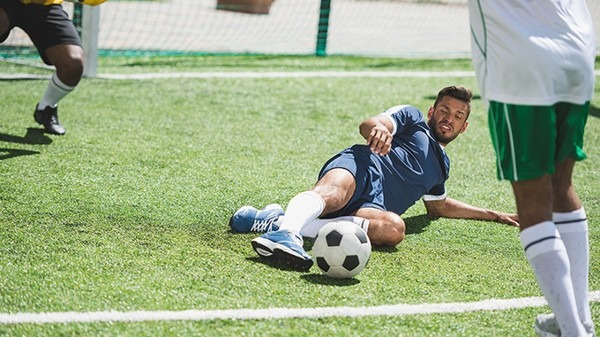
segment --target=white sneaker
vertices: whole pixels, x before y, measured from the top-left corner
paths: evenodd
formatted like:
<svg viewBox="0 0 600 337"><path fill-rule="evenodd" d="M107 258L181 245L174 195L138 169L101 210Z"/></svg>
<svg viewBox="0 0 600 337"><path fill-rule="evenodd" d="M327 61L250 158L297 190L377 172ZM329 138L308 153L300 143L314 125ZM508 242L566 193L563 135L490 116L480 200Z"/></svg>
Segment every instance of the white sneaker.
<svg viewBox="0 0 600 337"><path fill-rule="evenodd" d="M553 313L548 314L541 314L537 316L534 322L534 328L537 335L541 337L560 337L561 335L560 329L558 324ZM596 337L593 323L589 322L583 323L583 324L590 337Z"/></svg>

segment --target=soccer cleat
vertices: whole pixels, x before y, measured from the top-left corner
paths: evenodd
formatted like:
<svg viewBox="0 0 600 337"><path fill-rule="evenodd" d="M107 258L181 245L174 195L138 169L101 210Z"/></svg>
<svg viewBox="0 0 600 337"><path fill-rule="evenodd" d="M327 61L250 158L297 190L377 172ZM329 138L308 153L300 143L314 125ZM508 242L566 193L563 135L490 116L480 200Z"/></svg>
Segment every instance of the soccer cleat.
<svg viewBox="0 0 600 337"><path fill-rule="evenodd" d="M66 131L64 127L60 123L58 119L57 107L52 107L48 106L42 110L36 108L33 115L35 120L38 124L43 125L46 132L53 134L60 135L64 135Z"/></svg>
<svg viewBox="0 0 600 337"><path fill-rule="evenodd" d="M260 211L251 206L244 206L234 213L229 222L230 227L235 231L240 233L255 232L262 233L280 229L279 228L276 223L280 216L284 215L284 210L279 204L270 204Z"/></svg>
<svg viewBox="0 0 600 337"><path fill-rule="evenodd" d="M541 314L537 316L534 322L534 328L537 335L541 337L561 337L561 332L559 326L553 313L548 314ZM596 336L593 324L588 323L584 323L584 327L591 337L595 337Z"/></svg>
<svg viewBox="0 0 600 337"><path fill-rule="evenodd" d="M300 235L288 230L278 230L265 233L259 237L252 240L252 246L259 256L264 257L272 257L284 263L290 267L299 271L308 271L313 263L311 256L307 254L303 247L303 240Z"/></svg>

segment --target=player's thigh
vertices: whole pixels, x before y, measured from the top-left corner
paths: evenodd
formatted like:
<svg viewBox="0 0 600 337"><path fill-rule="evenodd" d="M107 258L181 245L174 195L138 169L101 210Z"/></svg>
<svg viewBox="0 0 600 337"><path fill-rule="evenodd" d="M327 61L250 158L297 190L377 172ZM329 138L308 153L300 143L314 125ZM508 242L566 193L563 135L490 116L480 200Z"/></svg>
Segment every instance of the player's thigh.
<svg viewBox="0 0 600 337"><path fill-rule="evenodd" d="M0 43L4 42L7 38L11 29L16 25L17 12L19 4L16 0L0 0Z"/></svg>
<svg viewBox="0 0 600 337"><path fill-rule="evenodd" d="M83 48L77 45L67 44L59 44L47 48L46 51L45 56L51 64L55 65L58 68L66 69L71 68L78 69L83 67Z"/></svg>
<svg viewBox="0 0 600 337"><path fill-rule="evenodd" d="M398 214L385 210L372 207L363 207L356 211L353 215L367 219L381 221L389 225L393 225L404 224L404 222Z"/></svg>
<svg viewBox="0 0 600 337"><path fill-rule="evenodd" d="M8 37L9 25L9 21L7 12L2 8L0 8L0 42L3 42Z"/></svg>
<svg viewBox="0 0 600 337"><path fill-rule="evenodd" d="M489 109L489 124L492 141L496 153L498 178L514 181L534 179L554 172L557 133L556 124L556 115L553 107L529 106L508 104L491 101Z"/></svg>
<svg viewBox="0 0 600 337"><path fill-rule="evenodd" d="M590 108L590 102L587 102L581 105L568 103L560 103L556 104L556 114L557 118L556 122L557 134L557 147L555 159L556 164L563 163L567 157L577 161L581 161L587 157L583 149L584 143L584 134Z"/></svg>
<svg viewBox="0 0 600 337"><path fill-rule="evenodd" d="M339 210L348 203L354 194L356 187L356 182L353 174L348 170L344 168L334 168L324 173L315 185L312 190L320 195L325 201L326 207L323 214L331 213Z"/></svg>
<svg viewBox="0 0 600 337"><path fill-rule="evenodd" d="M81 42L79 36L75 27L64 10L61 5L51 5L47 6L37 5L27 5L27 9L23 14L23 18L20 26L29 36L36 47L43 60L47 64L53 64L46 54L48 48L59 45L73 45L81 48Z"/></svg>

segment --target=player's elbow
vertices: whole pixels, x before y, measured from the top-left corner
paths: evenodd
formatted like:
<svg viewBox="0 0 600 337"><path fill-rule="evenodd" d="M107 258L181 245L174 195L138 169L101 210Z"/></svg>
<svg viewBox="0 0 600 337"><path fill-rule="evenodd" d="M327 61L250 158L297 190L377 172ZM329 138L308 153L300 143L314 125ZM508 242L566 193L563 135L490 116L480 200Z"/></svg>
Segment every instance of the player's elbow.
<svg viewBox="0 0 600 337"><path fill-rule="evenodd" d="M439 211L435 209L431 209L427 208L427 215L434 217L439 217L441 216L441 212L439 212Z"/></svg>
<svg viewBox="0 0 600 337"><path fill-rule="evenodd" d="M442 207L437 207L427 203L425 203L425 207L426 209L427 215L435 217L441 217L445 216L444 213L444 208Z"/></svg>

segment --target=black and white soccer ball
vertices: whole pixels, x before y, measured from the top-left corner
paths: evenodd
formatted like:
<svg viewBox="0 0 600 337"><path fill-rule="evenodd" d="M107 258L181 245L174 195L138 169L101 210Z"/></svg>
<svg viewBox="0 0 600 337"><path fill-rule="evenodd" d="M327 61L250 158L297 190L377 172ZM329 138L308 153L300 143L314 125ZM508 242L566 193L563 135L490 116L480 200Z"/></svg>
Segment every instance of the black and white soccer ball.
<svg viewBox="0 0 600 337"><path fill-rule="evenodd" d="M333 221L328 223L320 229L314 242L312 249L313 258L319 268L324 274L333 278L352 278L364 269L370 257L371 249L370 241L365 231L354 223L349 221Z"/></svg>

